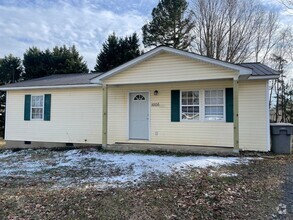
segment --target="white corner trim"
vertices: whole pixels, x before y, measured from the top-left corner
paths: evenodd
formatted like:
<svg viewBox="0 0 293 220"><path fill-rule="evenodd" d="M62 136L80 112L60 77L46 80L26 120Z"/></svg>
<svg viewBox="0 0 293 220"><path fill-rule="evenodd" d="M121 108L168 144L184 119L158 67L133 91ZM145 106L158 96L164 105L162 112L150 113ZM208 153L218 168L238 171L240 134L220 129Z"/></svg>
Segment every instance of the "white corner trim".
<svg viewBox="0 0 293 220"><path fill-rule="evenodd" d="M269 81L267 81L266 84L266 109L267 125L267 143L266 150L269 151L271 150L271 145L270 141L271 143L270 130L270 117L269 100Z"/></svg>
<svg viewBox="0 0 293 220"><path fill-rule="evenodd" d="M99 87L102 85L96 84L82 84L80 85L66 85L50 86L38 86L22 87L6 87L0 88L0 90L4 91L17 90L23 90L40 89L55 89L72 88L80 88L95 87Z"/></svg>
<svg viewBox="0 0 293 220"><path fill-rule="evenodd" d="M150 51L134 59L107 72L106 73L96 77L91 80L92 83L100 83L100 80L103 80L108 78L135 65L140 63L152 57L157 54L164 52L167 52L187 57L193 59L212 64L238 71L241 75L250 74L252 73L252 69L244 67L234 64L222 61L207 57L192 53L172 48L161 46Z"/></svg>
<svg viewBox="0 0 293 220"><path fill-rule="evenodd" d="M8 110L9 103L8 100L9 93L7 90L6 94L6 98L5 111L5 126L4 133L4 137L3 137L5 141L7 139L8 129L8 113L9 115Z"/></svg>
<svg viewBox="0 0 293 220"><path fill-rule="evenodd" d="M266 80L273 79L278 79L279 77L279 75L267 75L265 76L251 76L247 79L251 80L262 79L268 79Z"/></svg>

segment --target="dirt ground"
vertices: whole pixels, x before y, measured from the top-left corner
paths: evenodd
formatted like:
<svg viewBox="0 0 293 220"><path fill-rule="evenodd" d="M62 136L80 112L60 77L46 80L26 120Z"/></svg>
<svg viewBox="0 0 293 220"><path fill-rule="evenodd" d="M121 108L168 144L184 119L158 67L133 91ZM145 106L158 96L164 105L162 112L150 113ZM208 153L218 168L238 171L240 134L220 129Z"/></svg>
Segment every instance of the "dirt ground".
<svg viewBox="0 0 293 220"><path fill-rule="evenodd" d="M0 139L0 148L4 148L5 146L5 142L1 137Z"/></svg>
<svg viewBox="0 0 293 220"><path fill-rule="evenodd" d="M66 172L70 170L56 170L50 169L49 173L41 174L49 177L44 179L37 175L32 178L27 178L26 174L22 175L16 175L10 174L0 178L0 219L123 219L292 219L292 214L289 207L292 201L292 192L288 194L291 189L285 187L293 180L287 177L292 174L293 156L271 156L263 155L250 161L247 163L236 163L213 167L198 168L192 167L184 172L179 170L168 174L155 175L149 174L145 181L133 185L118 187L97 188L94 184L78 185L66 187L52 187L51 172L56 172L54 176L63 176L62 172Z"/></svg>

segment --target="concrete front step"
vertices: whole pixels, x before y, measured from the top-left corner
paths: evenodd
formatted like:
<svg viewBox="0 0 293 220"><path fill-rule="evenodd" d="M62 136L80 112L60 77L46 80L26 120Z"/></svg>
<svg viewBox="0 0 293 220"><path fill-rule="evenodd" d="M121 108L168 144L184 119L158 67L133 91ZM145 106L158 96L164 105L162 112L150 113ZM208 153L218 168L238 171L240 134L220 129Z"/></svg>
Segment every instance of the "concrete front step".
<svg viewBox="0 0 293 220"><path fill-rule="evenodd" d="M106 145L108 146L103 148L106 150L121 151L140 151L144 152L148 151L159 152L165 152L194 154L207 155L212 155L233 156L238 156L240 151L236 151L232 148L228 147L216 147L202 146L180 145L157 144L139 143L133 143L115 142L117 143L110 145Z"/></svg>

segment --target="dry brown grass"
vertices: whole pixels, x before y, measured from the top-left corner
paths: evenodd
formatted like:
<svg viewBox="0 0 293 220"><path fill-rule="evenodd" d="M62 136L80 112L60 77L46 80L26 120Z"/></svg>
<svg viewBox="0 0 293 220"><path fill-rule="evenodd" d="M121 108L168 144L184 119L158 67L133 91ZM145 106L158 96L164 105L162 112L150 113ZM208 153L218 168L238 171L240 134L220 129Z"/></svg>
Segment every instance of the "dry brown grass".
<svg viewBox="0 0 293 220"><path fill-rule="evenodd" d="M4 148L5 146L5 141L2 139L0 139L0 148Z"/></svg>
<svg viewBox="0 0 293 220"><path fill-rule="evenodd" d="M197 169L192 169L187 175L175 174L171 176L164 176L135 188L122 188L110 189L101 191L95 188L85 188L49 189L45 183L41 183L37 180L27 185L22 185L22 181L11 177L11 183L0 182L0 219L7 219L131 219L271 219L279 202L281 185L284 173L284 165L292 161L292 156L283 156L281 157L268 157L262 160L256 160L247 165L224 166L219 168ZM238 176L224 176L220 174L232 174Z"/></svg>

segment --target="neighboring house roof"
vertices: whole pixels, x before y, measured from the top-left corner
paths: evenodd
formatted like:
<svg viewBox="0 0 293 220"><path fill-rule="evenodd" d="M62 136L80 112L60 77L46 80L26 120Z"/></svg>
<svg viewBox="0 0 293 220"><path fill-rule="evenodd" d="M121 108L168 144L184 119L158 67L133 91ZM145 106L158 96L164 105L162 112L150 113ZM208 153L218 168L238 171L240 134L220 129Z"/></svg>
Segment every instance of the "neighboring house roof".
<svg viewBox="0 0 293 220"><path fill-rule="evenodd" d="M96 84L91 83L91 79L92 79L102 74L102 73L87 74L85 73L77 73L75 74L60 74L52 75L44 77L20 82L11 84L7 84L2 86L0 86L0 90L4 90L23 89L33 89L41 87L44 88L50 88L77 87L82 87L99 86Z"/></svg>
<svg viewBox="0 0 293 220"><path fill-rule="evenodd" d="M250 75L254 77L254 78L258 77L269 76L267 77L274 76L279 77L280 73L267 66L263 64L258 62L253 62L255 63L244 63L238 64L238 65L252 69L252 74Z"/></svg>
<svg viewBox="0 0 293 220"><path fill-rule="evenodd" d="M159 46L152 50L151 50L144 54L130 61L111 70L97 77L92 80L93 83L98 83L102 80L106 79L110 77L128 69L158 54L163 52L167 52L187 57L193 59L211 64L217 65L222 67L238 71L240 75L245 75L252 79L257 76L258 77L262 76L268 79L279 78L279 73L268 67L262 64L258 63L253 63L254 65L250 65L252 63L240 64L235 64L224 61L219 60L194 53L176 49L164 46ZM258 69L264 69L261 73Z"/></svg>

